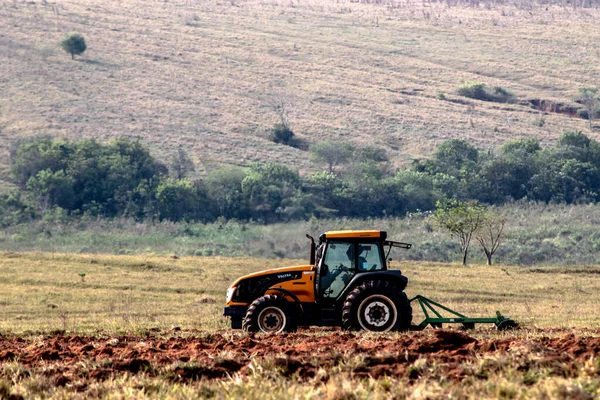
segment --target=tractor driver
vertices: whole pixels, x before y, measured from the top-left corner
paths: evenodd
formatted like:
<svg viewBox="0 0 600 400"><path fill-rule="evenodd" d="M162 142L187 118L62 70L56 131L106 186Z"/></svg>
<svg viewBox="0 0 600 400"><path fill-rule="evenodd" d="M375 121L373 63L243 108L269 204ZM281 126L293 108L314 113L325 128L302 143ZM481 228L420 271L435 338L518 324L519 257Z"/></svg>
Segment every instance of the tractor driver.
<svg viewBox="0 0 600 400"><path fill-rule="evenodd" d="M355 249L355 245L346 243L342 244L331 244L329 250L325 257L327 268L324 272L321 278L325 297L334 298L346 287L355 272L361 272L371 270L367 260L367 255L372 246L365 245L358 245L358 250L359 254L358 261L358 266L356 266Z"/></svg>
<svg viewBox="0 0 600 400"><path fill-rule="evenodd" d="M358 271L366 271L370 269L366 258L366 255L365 250L367 253L370 248L370 246L368 246L358 245L359 258L358 259Z"/></svg>
<svg viewBox="0 0 600 400"><path fill-rule="evenodd" d="M321 284L324 291L324 296L330 298L336 298L339 293L343 290L350 280L355 271L354 244L350 243L339 243L332 242L329 246L328 250L325 255L324 263L325 267L323 270L321 278Z"/></svg>

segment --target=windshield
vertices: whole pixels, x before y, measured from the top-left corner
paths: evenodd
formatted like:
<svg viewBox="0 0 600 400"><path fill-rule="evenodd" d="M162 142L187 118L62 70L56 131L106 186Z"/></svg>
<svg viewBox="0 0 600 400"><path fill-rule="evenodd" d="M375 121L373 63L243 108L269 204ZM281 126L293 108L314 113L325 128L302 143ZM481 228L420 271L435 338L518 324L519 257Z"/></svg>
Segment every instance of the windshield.
<svg viewBox="0 0 600 400"><path fill-rule="evenodd" d="M358 260L358 271L369 271L380 270L384 269L384 264L382 259L382 255L380 251L380 246L375 243L360 243L358 246L359 259Z"/></svg>

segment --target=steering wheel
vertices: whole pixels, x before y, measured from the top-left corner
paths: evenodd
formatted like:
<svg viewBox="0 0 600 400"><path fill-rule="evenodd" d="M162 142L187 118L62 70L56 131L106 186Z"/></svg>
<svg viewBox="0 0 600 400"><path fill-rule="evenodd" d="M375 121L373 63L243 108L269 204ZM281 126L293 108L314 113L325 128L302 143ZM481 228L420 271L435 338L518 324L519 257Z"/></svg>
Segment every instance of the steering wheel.
<svg viewBox="0 0 600 400"><path fill-rule="evenodd" d="M332 269L332 273L336 274L334 275L336 276L342 273L343 272L348 272L349 270L350 269L342 264L340 264Z"/></svg>

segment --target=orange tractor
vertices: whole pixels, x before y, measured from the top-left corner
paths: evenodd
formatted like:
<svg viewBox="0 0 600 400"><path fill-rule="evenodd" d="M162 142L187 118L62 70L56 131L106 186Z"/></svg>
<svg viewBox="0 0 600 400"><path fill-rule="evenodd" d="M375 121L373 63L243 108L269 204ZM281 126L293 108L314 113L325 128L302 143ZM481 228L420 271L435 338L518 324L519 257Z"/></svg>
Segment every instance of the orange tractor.
<svg viewBox="0 0 600 400"><path fill-rule="evenodd" d="M469 318L422 296L409 300L404 291L409 280L399 270L387 270L387 259L392 248L411 249L411 244L387 240L386 231L331 231L320 235L318 245L311 236L307 235L310 240L310 265L286 267L258 272L237 279L227 291L227 300L224 315L230 317L232 328L256 332L276 333L293 331L299 326L340 326L345 329L381 332L388 331L420 330L429 325L440 328L443 323L460 323L469 329L476 323L494 323L500 329L516 326L515 322L497 313L496 318ZM426 317L419 325L412 325L412 304L413 300L419 303ZM444 317L440 314L444 311L453 317Z"/></svg>

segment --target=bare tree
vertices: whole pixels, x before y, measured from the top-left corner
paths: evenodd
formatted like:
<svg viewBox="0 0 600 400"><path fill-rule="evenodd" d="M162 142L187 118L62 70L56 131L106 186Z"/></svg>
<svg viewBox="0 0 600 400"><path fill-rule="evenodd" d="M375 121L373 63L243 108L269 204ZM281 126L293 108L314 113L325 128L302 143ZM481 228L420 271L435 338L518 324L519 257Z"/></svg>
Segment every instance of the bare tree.
<svg viewBox="0 0 600 400"><path fill-rule="evenodd" d="M475 234L476 239L480 244L486 256L488 266L492 266L492 258L499 246L503 233L506 221L505 217L490 211L488 211L484 217L480 227Z"/></svg>
<svg viewBox="0 0 600 400"><path fill-rule="evenodd" d="M279 118L281 125L287 129L291 129L290 126L289 116L290 106L286 99L287 96L281 92L273 92L270 97L269 103L271 107L275 112Z"/></svg>
<svg viewBox="0 0 600 400"><path fill-rule="evenodd" d="M275 124L271 130L269 139L274 142L296 147L297 145L294 132L292 131L289 118L290 106L287 100L288 96L287 94L277 91L273 91L268 100L269 105L277 115L279 119L279 122Z"/></svg>

